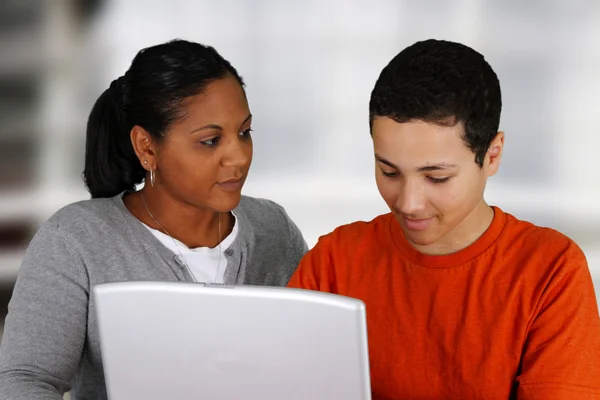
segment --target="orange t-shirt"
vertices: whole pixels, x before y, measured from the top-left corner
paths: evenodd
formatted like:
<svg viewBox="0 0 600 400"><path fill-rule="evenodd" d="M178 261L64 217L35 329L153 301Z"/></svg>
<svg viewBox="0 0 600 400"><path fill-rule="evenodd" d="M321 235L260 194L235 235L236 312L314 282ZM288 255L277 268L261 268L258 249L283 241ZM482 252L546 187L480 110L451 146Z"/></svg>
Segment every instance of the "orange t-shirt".
<svg viewBox="0 0 600 400"><path fill-rule="evenodd" d="M600 399L600 320L592 281L584 254L574 242L558 232L521 221L495 207L495 215L491 226L474 244L452 255L431 256L420 253L408 243L399 224L391 214L382 215L370 222L358 222L340 227L320 239L316 246L306 254L289 283L290 287L324 291L360 299L366 304L373 399L526 399Z"/></svg>

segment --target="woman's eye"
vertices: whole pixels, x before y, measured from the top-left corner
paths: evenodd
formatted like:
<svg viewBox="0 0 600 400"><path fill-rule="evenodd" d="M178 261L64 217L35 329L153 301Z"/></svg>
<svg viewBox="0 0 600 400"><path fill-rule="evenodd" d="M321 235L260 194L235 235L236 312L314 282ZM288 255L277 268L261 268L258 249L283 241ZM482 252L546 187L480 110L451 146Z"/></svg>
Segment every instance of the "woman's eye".
<svg viewBox="0 0 600 400"><path fill-rule="evenodd" d="M216 146L220 139L220 137L218 136L207 140L201 141L199 142L203 145L207 147L212 147Z"/></svg>
<svg viewBox="0 0 600 400"><path fill-rule="evenodd" d="M249 138L251 136L251 132L254 131L250 128L240 132L240 135L246 138Z"/></svg>

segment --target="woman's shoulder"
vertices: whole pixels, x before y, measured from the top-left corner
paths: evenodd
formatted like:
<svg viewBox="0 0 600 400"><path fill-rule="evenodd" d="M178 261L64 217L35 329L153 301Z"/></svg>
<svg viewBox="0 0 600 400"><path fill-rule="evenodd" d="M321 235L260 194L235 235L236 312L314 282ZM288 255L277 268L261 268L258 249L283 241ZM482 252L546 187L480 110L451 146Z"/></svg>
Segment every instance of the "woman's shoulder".
<svg viewBox="0 0 600 400"><path fill-rule="evenodd" d="M261 221L266 224L276 224L284 220L288 220L289 218L284 208L279 204L269 199L246 196L243 196L239 204L234 211L237 215L242 214L254 223L258 221Z"/></svg>
<svg viewBox="0 0 600 400"><path fill-rule="evenodd" d="M274 201L268 199L243 196L240 203L234 212L239 219L242 219L244 225L255 235L268 237L270 241L274 242L281 241L299 243L300 247L305 248L305 242L301 233L294 221L290 217L284 207Z"/></svg>
<svg viewBox="0 0 600 400"><path fill-rule="evenodd" d="M54 213L42 226L42 228L47 228L51 227L64 232L71 232L81 230L86 227L93 226L99 228L123 223L123 218L120 218L119 207L118 203L121 198L114 197L108 198L90 199L78 201L65 206Z"/></svg>
<svg viewBox="0 0 600 400"><path fill-rule="evenodd" d="M308 249L305 241L301 232L282 206L272 200L244 196L234 212L240 221L246 245L255 250L250 252L249 268L246 272L245 282L251 284L264 284L280 286L285 285Z"/></svg>

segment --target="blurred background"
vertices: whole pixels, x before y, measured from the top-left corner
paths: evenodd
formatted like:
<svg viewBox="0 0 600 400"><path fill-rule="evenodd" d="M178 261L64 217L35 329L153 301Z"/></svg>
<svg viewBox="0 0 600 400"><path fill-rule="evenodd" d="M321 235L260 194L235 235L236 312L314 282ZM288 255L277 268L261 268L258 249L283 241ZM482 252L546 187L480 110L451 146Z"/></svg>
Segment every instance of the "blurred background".
<svg viewBox="0 0 600 400"><path fill-rule="evenodd" d="M82 182L86 119L95 100L115 78L123 74L139 49L178 37L213 45L245 77L253 118L255 157L245 194L273 199L285 207L312 247L318 238L342 223L370 219L388 211L375 188L373 159L368 126L368 103L370 92L381 69L400 50L418 40L436 38L463 42L484 54L501 79L504 107L500 128L506 132L506 148L500 173L489 181L486 199L518 217L560 230L575 240L586 253L596 286L600 293L600 169L597 162L600 149L600 119L594 116L600 108L600 3L596 0L454 0L450 1L350 0L230 0L208 1L174 0L0 0L0 327L25 248L40 224L63 205L89 197Z"/></svg>

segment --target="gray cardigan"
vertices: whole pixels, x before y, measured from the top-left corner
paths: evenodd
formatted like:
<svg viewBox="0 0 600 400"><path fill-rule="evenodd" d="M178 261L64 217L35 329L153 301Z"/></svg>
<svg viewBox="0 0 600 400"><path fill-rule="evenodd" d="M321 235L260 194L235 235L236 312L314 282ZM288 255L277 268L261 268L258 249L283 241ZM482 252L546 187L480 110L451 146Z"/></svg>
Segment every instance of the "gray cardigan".
<svg viewBox="0 0 600 400"><path fill-rule="evenodd" d="M173 254L125 208L121 194L113 198L87 200L67 206L51 217L40 229L31 242L24 258L10 303L0 350L0 400L14 400L61 399L64 392L71 390L72 400L107 399L106 395L94 304L90 289L97 284L122 281L192 281L187 270L177 263ZM285 286L308 247L300 232L282 207L268 200L243 197L235 211L238 223L238 236L225 252L227 260L225 283Z"/></svg>

